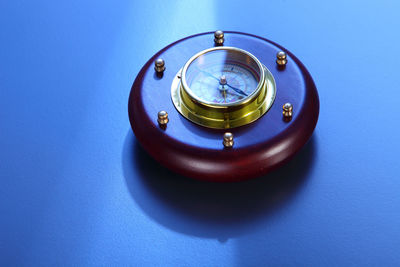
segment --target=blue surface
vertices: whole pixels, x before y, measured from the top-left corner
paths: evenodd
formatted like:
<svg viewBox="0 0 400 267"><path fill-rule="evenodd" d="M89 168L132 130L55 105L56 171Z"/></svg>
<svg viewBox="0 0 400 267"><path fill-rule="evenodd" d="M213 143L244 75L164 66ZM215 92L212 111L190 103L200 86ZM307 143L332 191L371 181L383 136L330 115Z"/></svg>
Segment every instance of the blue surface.
<svg viewBox="0 0 400 267"><path fill-rule="evenodd" d="M400 231L399 126L398 111L400 77L399 73L399 1L277 1L273 2L229 1L151 1L4 1L0 1L0 215L0 266L100 266L207 266L318 265L399 266ZM146 60L165 45L188 35L220 28L253 33L273 40L291 50L309 69L319 90L321 108L320 119L311 142L289 165L267 177L244 183L227 185L202 183L178 177L153 162L137 145L128 121L127 102L132 82Z"/></svg>

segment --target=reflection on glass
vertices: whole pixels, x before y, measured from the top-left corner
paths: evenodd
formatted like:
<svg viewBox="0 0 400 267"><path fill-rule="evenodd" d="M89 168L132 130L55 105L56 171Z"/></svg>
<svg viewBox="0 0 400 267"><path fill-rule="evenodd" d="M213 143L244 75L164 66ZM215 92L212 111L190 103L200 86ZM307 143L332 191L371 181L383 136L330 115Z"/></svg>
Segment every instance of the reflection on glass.
<svg viewBox="0 0 400 267"><path fill-rule="evenodd" d="M226 103L231 104L242 100L251 95L256 89L260 80L260 71L256 62L247 55L239 51L221 50L216 50L202 55L196 58L189 66L186 73L186 80L188 85L194 96L203 102L214 103Z"/></svg>

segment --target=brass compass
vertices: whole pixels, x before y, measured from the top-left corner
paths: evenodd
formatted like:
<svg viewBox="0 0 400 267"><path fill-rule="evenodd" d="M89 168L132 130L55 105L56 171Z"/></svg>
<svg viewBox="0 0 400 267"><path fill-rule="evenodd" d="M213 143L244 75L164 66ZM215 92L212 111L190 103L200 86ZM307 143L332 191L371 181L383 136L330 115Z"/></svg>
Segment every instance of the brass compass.
<svg viewBox="0 0 400 267"><path fill-rule="evenodd" d="M275 81L270 71L253 55L245 50L233 47L215 47L201 51L188 60L181 70L179 70L172 83L171 90L171 96L176 109L185 117L191 121L205 127L224 129L238 127L253 122L265 114L272 105L274 101L276 93L276 86Z"/></svg>

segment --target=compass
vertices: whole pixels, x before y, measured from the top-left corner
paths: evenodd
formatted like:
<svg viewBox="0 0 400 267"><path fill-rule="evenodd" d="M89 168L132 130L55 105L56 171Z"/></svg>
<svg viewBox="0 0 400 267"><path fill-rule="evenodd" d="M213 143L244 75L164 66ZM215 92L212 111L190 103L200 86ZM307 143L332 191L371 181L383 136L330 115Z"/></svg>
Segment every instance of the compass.
<svg viewBox="0 0 400 267"><path fill-rule="evenodd" d="M252 54L244 50L233 47L215 47L200 52L191 58L177 75L174 82L172 83L171 92L172 99L177 110L185 117L193 122L205 127L216 128L232 128L244 125L250 123L259 118L270 108L274 100L276 92L276 87L274 79L269 70Z"/></svg>
<svg viewBox="0 0 400 267"><path fill-rule="evenodd" d="M319 108L318 94L312 78L302 63L286 49L264 38L244 33L216 31L189 36L166 47L153 56L144 66L136 78L131 90L128 108L131 125L137 139L144 149L162 165L186 176L203 180L224 182L245 180L265 174L282 165L295 155L308 140L312 134L318 120Z"/></svg>

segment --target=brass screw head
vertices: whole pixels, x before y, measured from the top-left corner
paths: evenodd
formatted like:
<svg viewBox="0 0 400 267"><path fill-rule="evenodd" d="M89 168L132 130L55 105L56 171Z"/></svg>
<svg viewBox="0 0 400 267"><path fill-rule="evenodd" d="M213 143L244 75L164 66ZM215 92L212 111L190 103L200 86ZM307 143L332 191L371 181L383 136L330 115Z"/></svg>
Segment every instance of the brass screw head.
<svg viewBox="0 0 400 267"><path fill-rule="evenodd" d="M283 115L285 118L289 118L293 116L292 115L293 107L291 103L285 103L283 106Z"/></svg>
<svg viewBox="0 0 400 267"><path fill-rule="evenodd" d="M154 67L156 72L159 73L160 73L164 72L165 68L165 63L163 59L162 58L158 58L155 62L155 67Z"/></svg>
<svg viewBox="0 0 400 267"><path fill-rule="evenodd" d="M223 31L219 30L217 30L216 32L215 30L214 37L215 37L214 40L215 44L218 45L222 45L224 42L224 35Z"/></svg>
<svg viewBox="0 0 400 267"><path fill-rule="evenodd" d="M168 113L165 111L159 111L158 114L158 122L160 126L165 125L169 122Z"/></svg>
<svg viewBox="0 0 400 267"><path fill-rule="evenodd" d="M276 56L277 58L276 63L280 66L285 66L287 63L287 56L285 52L281 51L279 52L278 52Z"/></svg>
<svg viewBox="0 0 400 267"><path fill-rule="evenodd" d="M227 133L224 133L223 139L223 143L224 147L228 148L233 147L234 142L233 138L233 134L229 132L225 132Z"/></svg>

